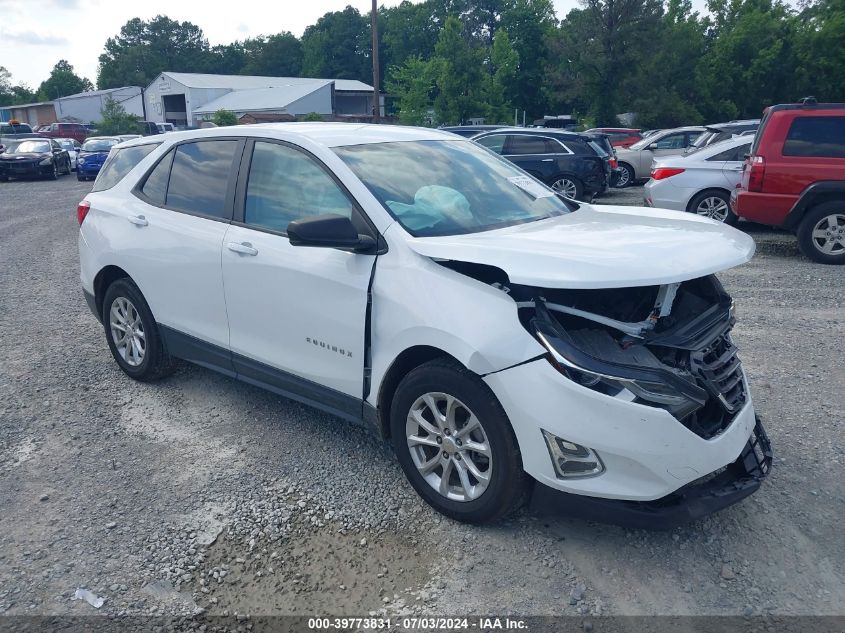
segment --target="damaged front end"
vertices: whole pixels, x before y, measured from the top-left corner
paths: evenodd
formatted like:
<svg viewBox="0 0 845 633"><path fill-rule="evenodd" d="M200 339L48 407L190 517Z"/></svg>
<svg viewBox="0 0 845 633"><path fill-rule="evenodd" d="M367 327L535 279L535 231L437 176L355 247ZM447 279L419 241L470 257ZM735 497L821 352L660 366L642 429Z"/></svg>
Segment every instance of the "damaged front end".
<svg viewBox="0 0 845 633"><path fill-rule="evenodd" d="M730 331L734 323L732 300L713 275L678 283L648 287L594 290L539 289L512 285L508 290L519 306L521 323L548 350L548 360L566 377L587 388L618 398L666 410L688 429L704 439L714 438L726 429L748 400L747 387Z"/></svg>

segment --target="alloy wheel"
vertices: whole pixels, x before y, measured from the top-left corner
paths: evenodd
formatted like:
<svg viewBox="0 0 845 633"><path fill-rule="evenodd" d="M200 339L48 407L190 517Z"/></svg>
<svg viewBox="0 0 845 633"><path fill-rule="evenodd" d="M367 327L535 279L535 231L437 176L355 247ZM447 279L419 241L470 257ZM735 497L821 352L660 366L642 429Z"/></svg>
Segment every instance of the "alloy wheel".
<svg viewBox="0 0 845 633"><path fill-rule="evenodd" d="M109 324L112 337L116 350L122 359L130 366L137 367L143 362L146 349L146 342L144 329L140 314L132 302L125 297L117 297L112 303L109 314Z"/></svg>
<svg viewBox="0 0 845 633"><path fill-rule="evenodd" d="M552 189L571 199L576 199L577 193L577 187L574 181L567 178L561 178L552 183Z"/></svg>
<svg viewBox="0 0 845 633"><path fill-rule="evenodd" d="M695 210L696 214L702 216L711 218L720 222L724 222L728 215L729 210L728 205L723 199L717 196L709 196L700 201Z"/></svg>
<svg viewBox="0 0 845 633"><path fill-rule="evenodd" d="M493 462L490 444L481 422L464 403L449 394L437 392L429 392L419 397L410 408L406 423L406 439L412 461L425 481L442 496L454 501L466 502L476 499L482 495L491 481Z"/></svg>
<svg viewBox="0 0 845 633"><path fill-rule="evenodd" d="M630 180L630 176L629 171L626 167L622 167L620 170L619 176L615 186L618 188L622 188L628 185Z"/></svg>
<svg viewBox="0 0 845 633"><path fill-rule="evenodd" d="M840 255L845 253L845 213L834 213L820 219L814 227L812 233L812 242L815 248L820 252L827 255Z"/></svg>

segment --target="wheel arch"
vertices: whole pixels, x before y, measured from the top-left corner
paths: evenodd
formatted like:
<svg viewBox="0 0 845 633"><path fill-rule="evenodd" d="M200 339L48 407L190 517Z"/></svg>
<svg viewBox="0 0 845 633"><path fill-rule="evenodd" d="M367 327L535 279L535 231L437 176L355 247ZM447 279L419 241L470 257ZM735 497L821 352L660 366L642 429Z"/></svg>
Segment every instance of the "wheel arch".
<svg viewBox="0 0 845 633"><path fill-rule="evenodd" d="M845 181L818 181L807 187L801 194L799 198L787 215L783 226L793 232L797 231L805 215L816 206L827 202L840 200L845 201Z"/></svg>
<svg viewBox="0 0 845 633"><path fill-rule="evenodd" d="M107 265L100 270L95 276L93 284L96 308L98 316L103 314L103 302L106 291L110 285L119 279L126 278L134 282L129 274L117 265Z"/></svg>
<svg viewBox="0 0 845 633"><path fill-rule="evenodd" d="M416 345L402 351L391 363L380 382L377 400L377 429L381 437L385 439L390 438L390 411L392 402L397 389L401 381L405 376L416 368L432 360L439 358L444 358L452 360L458 365L465 367L457 358L442 349L427 345Z"/></svg>
<svg viewBox="0 0 845 633"><path fill-rule="evenodd" d="M694 200L703 194L707 193L716 192L722 193L728 198L730 198L731 194L730 190L725 187L708 187L698 191L689 198L686 205L686 212L693 212L692 207Z"/></svg>

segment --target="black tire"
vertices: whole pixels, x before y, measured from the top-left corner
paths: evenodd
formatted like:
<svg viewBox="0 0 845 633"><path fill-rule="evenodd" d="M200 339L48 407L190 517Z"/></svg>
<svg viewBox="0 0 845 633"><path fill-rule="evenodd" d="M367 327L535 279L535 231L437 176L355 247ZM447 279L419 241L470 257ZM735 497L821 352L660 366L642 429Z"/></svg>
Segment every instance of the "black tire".
<svg viewBox="0 0 845 633"><path fill-rule="evenodd" d="M121 278L112 283L105 292L102 311L102 320L109 349L120 368L130 377L138 381L147 382L158 380L172 373L176 366L174 361L165 348L156 322L142 294L135 284L128 278ZM110 326L110 312L115 301L122 298L128 300L138 313L144 333L145 347L141 362L137 365L133 365L126 361L118 351Z"/></svg>
<svg viewBox="0 0 845 633"><path fill-rule="evenodd" d="M566 174L562 174L552 178L548 181L548 185L563 194L563 191L555 187L556 183L563 181L569 181L575 188L574 199L576 200L583 201L584 191L583 183L576 177Z"/></svg>
<svg viewBox="0 0 845 633"><path fill-rule="evenodd" d="M54 160L52 164L52 171L47 175L48 179L53 180L57 180L58 178L59 173L58 166L55 160Z"/></svg>
<svg viewBox="0 0 845 633"><path fill-rule="evenodd" d="M83 176L77 171L77 180L81 182L87 179Z"/></svg>
<svg viewBox="0 0 845 633"><path fill-rule="evenodd" d="M803 218L797 231L798 245L801 252L810 259L823 264L834 265L845 265L845 210L845 200L832 200L818 205L810 209ZM819 241L813 235L815 228L822 222L824 226L819 229L826 233L830 230L831 235L825 235L823 239L829 240L835 238L839 238L833 242L833 252L829 253L823 252ZM838 218L838 228L831 229L830 221L823 223L824 218Z"/></svg>
<svg viewBox="0 0 845 633"><path fill-rule="evenodd" d="M614 186L617 188L625 188L635 183L635 173L632 167L626 163L619 163L618 166L621 171L617 184Z"/></svg>
<svg viewBox="0 0 845 633"><path fill-rule="evenodd" d="M709 198L718 198L723 201L727 209L727 216L721 221L725 224L732 226L736 225L740 219L733 212L730 207L730 194L723 190L711 189L700 192L690 200L687 209L688 212L697 214L697 208L703 201Z"/></svg>
<svg viewBox="0 0 845 633"><path fill-rule="evenodd" d="M70 175L71 173L71 166L70 161L68 158L65 162L65 169L64 174L66 175Z"/></svg>
<svg viewBox="0 0 845 633"><path fill-rule="evenodd" d="M431 360L411 371L400 383L394 396L390 412L392 442L401 466L411 484L420 496L437 511L456 520L469 523L482 523L495 521L518 509L526 499L529 479L523 470L520 450L507 416L490 388L474 374L449 358ZM471 411L480 422L490 448L492 462L489 484L477 498L463 501L450 499L436 491L426 480L415 465L407 440L406 425L409 414L416 401L424 395L433 392L445 393L457 399ZM441 450L435 446L433 453L437 455Z"/></svg>

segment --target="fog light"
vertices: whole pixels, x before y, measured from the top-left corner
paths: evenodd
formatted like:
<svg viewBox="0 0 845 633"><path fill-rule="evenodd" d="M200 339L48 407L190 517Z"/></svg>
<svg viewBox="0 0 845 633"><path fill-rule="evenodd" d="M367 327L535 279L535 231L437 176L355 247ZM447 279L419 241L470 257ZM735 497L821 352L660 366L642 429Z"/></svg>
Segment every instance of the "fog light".
<svg viewBox="0 0 845 633"><path fill-rule="evenodd" d="M595 476L604 472L604 465L596 452L589 448L556 436L546 430L542 431L558 478L570 478Z"/></svg>

